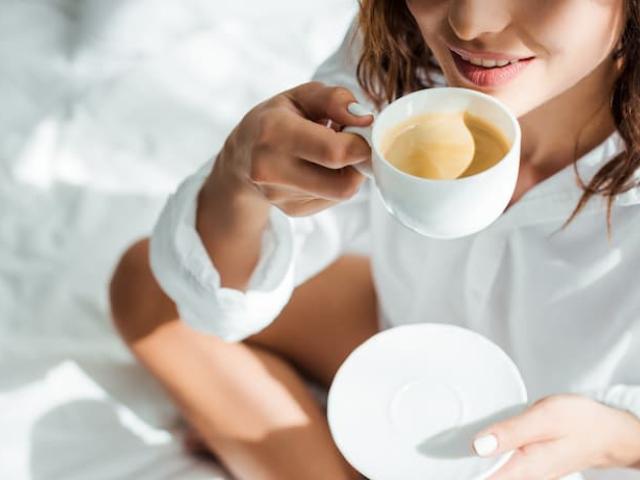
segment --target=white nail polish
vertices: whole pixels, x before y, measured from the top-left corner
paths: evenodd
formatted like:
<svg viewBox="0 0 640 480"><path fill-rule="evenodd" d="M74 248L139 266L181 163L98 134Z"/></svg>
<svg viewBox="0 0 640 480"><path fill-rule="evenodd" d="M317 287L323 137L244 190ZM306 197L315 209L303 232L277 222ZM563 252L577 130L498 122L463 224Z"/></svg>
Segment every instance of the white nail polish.
<svg viewBox="0 0 640 480"><path fill-rule="evenodd" d="M496 436L492 434L488 434L478 438L473 442L473 446L476 452L480 456L487 456L493 453L497 449L498 445L498 441Z"/></svg>
<svg viewBox="0 0 640 480"><path fill-rule="evenodd" d="M348 105L348 110L352 115L359 116L363 116L372 115L372 113L368 111L365 107L358 103L354 102Z"/></svg>

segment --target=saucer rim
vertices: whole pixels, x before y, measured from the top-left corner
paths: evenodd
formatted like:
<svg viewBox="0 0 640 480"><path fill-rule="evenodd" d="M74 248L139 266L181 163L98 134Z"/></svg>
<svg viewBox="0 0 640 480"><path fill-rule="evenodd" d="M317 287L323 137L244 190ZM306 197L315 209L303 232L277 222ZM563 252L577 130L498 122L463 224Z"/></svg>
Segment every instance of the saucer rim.
<svg viewBox="0 0 640 480"><path fill-rule="evenodd" d="M406 331L431 329L436 331L455 330L465 335L470 336L486 344L491 348L498 351L498 356L504 360L511 374L511 378L514 379L523 405L528 403L528 393L521 373L514 361L501 347L482 334L461 326L439 322L427 322L395 326L382 330L366 340L352 351L338 368L330 386L327 397L327 409L326 413L331 435L340 452L348 462L358 471L371 480L387 480L376 478L355 462L353 460L342 442L338 440L339 435L334 434L341 429L336 428L336 421L332 413L336 395L334 387L338 378L344 374L345 366L350 358L357 352L365 348L372 342L379 342L381 337L392 332L396 333L400 330ZM509 461L515 450L511 450L498 456L490 468L469 480L484 480L496 472Z"/></svg>

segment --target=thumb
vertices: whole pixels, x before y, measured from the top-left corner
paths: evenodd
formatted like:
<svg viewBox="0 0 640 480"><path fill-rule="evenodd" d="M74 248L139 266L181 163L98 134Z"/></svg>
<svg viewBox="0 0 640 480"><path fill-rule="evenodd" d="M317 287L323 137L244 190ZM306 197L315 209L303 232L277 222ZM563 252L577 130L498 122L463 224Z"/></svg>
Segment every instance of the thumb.
<svg viewBox="0 0 640 480"><path fill-rule="evenodd" d="M351 91L342 87L329 87L320 82L310 82L294 88L284 93L305 118L314 121L327 119L342 126L367 126L373 122L373 116L366 108L359 104Z"/></svg>
<svg viewBox="0 0 640 480"><path fill-rule="evenodd" d="M533 405L520 414L494 424L477 434L473 443L474 450L480 456L491 456L517 449L523 446L556 438L557 430L552 419L548 418L548 411L538 403Z"/></svg>

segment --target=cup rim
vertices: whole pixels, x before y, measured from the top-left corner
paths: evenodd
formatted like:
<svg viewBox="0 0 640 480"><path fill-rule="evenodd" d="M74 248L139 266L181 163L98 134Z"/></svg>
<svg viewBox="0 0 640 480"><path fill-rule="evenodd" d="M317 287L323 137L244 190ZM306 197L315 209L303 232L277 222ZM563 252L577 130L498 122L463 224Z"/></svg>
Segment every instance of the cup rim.
<svg viewBox="0 0 640 480"><path fill-rule="evenodd" d="M419 183L435 183L442 185L464 182L469 183L489 174L500 166L509 156L521 141L521 130L520 125L517 119L502 102L490 95L472 89L457 87L433 87L419 90L403 96L386 105L379 113L375 119L371 135L372 148L375 152L377 158L397 173L406 178ZM396 106L402 103L407 103L414 97L432 94L443 91L441 90L457 91L465 95L479 98L494 105L508 117L515 132L514 138L507 153L500 160L490 167L475 174L465 177L450 179L435 179L416 176L403 171L388 161L379 149L376 141L378 134L378 122L392 106Z"/></svg>

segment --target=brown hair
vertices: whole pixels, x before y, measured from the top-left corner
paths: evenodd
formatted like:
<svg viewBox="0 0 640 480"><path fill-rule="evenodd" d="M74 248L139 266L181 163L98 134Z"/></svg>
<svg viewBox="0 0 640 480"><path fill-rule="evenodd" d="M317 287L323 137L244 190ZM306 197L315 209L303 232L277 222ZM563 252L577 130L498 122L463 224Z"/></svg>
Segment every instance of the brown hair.
<svg viewBox="0 0 640 480"><path fill-rule="evenodd" d="M433 60L432 55L425 43L413 16L408 9L405 1L389 0L360 0L359 30L362 36L363 48L357 67L357 76L360 85L378 109L407 93L434 86L433 75L442 73ZM626 24L614 57L621 60L621 69L612 91L610 106L616 127L626 145L625 151L606 163L586 185L577 177L584 191L576 207L566 223L574 219L592 197L597 194L602 195L607 201L607 223L609 227L613 201L617 195L635 186L633 175L640 166L640 0L624 0L626 5Z"/></svg>

